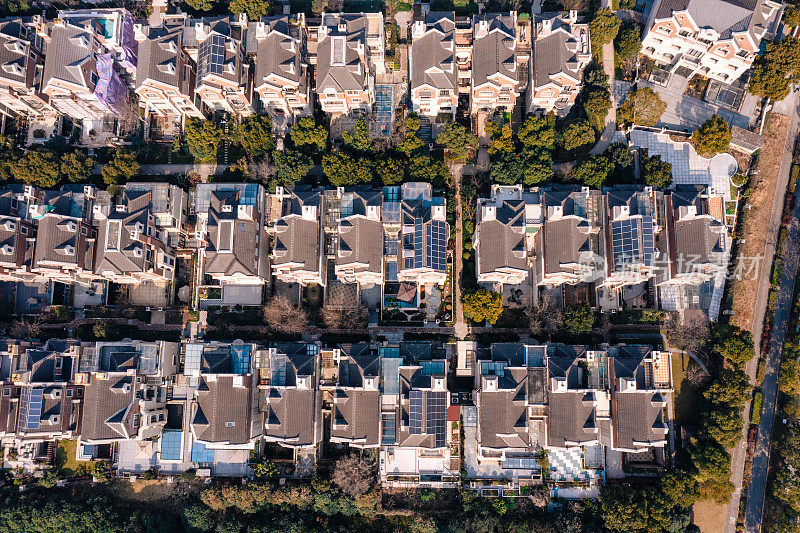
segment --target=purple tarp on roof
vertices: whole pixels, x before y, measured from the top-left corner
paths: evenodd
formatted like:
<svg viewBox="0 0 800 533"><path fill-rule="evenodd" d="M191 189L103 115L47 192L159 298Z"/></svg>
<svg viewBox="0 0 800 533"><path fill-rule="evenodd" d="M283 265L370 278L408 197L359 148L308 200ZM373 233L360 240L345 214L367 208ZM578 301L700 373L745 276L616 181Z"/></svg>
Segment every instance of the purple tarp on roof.
<svg viewBox="0 0 800 533"><path fill-rule="evenodd" d="M126 84L124 83L113 68L113 60L111 54L98 55L96 61L96 66L99 79L95 88L95 95L110 111L119 116L119 110L127 95L128 91Z"/></svg>
<svg viewBox="0 0 800 533"><path fill-rule="evenodd" d="M122 34L121 43L123 50L123 56L121 60L123 67L129 70L135 70L138 59L138 43L135 39L134 34L134 19L130 12L124 10L122 26Z"/></svg>

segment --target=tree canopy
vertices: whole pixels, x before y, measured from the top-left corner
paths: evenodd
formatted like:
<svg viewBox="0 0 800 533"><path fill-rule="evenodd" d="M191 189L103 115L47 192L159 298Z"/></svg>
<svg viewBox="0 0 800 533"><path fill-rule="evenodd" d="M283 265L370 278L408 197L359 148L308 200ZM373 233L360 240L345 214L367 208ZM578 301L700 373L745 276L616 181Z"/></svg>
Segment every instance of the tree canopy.
<svg viewBox="0 0 800 533"><path fill-rule="evenodd" d="M547 117L537 117L532 115L525 120L520 127L517 134L518 139L525 149L531 149L535 148L552 151L555 147L555 131L552 120Z"/></svg>
<svg viewBox="0 0 800 533"><path fill-rule="evenodd" d="M343 144L345 147L355 152L366 153L372 152L373 146L372 141L367 123L365 117L359 117L353 130L343 132L342 138Z"/></svg>
<svg viewBox="0 0 800 533"><path fill-rule="evenodd" d="M562 312L562 317L565 330L572 335L583 335L591 332L595 321L594 313L588 305L572 305L564 308Z"/></svg>
<svg viewBox="0 0 800 533"><path fill-rule="evenodd" d="M788 36L780 41L774 41L767 44L763 52L757 56L752 65L752 74L748 90L756 95L775 100L781 100L789 94L791 84L800 80L800 41L795 37Z"/></svg>
<svg viewBox="0 0 800 533"><path fill-rule="evenodd" d="M590 154L576 166L573 172L574 178L590 187L597 188L602 187L613 168L607 157L603 155Z"/></svg>
<svg viewBox="0 0 800 533"><path fill-rule="evenodd" d="M90 158L82 152L78 151L74 151L62 155L60 165L61 174L71 183L78 183L88 181L91 179L95 163L94 159Z"/></svg>
<svg viewBox="0 0 800 533"><path fill-rule="evenodd" d="M136 155L133 151L122 148L117 148L111 161L102 167L101 173L105 183L110 186L123 184L137 175L139 171L140 166L136 159Z"/></svg>
<svg viewBox="0 0 800 533"><path fill-rule="evenodd" d="M487 120L485 124L485 132L489 139L488 153L491 155L506 154L510 154L515 152L515 145L514 136L510 124L501 124L494 120Z"/></svg>
<svg viewBox="0 0 800 533"><path fill-rule="evenodd" d="M627 21L621 26L617 35L614 41L614 45L619 55L623 58L627 58L639 52L641 48L642 42L640 38L641 29L637 23L633 21Z"/></svg>
<svg viewBox="0 0 800 533"><path fill-rule="evenodd" d="M449 174L449 169L443 162L433 159L428 155L418 155L411 160L408 166L408 177L409 181L418 181L431 183L434 189L439 189L444 188Z"/></svg>
<svg viewBox="0 0 800 533"><path fill-rule="evenodd" d="M793 4L786 8L784 12L784 16L783 20L785 25L791 27L795 27L800 26L800 4Z"/></svg>
<svg viewBox="0 0 800 533"><path fill-rule="evenodd" d="M275 168L275 180L277 185L291 186L302 180L314 166L313 162L310 156L294 149L276 150L273 156Z"/></svg>
<svg viewBox="0 0 800 533"><path fill-rule="evenodd" d="M466 161L474 152L478 145L478 141L477 137L457 122L450 122L438 136L436 140L437 144L441 145L445 147L445 156L448 161Z"/></svg>
<svg viewBox="0 0 800 533"><path fill-rule="evenodd" d="M592 146L596 140L596 133L594 129L590 124L588 120L578 120L567 124L562 134L562 143L564 150L569 152L586 150Z"/></svg>
<svg viewBox="0 0 800 533"><path fill-rule="evenodd" d="M697 152L705 157L710 157L716 154L727 151L732 137L732 134L728 124L723 118L715 114L698 129L693 132L692 139Z"/></svg>
<svg viewBox="0 0 800 533"><path fill-rule="evenodd" d="M405 164L399 158L384 154L374 162L374 167L375 173L382 181L385 186L397 185L402 183L405 176Z"/></svg>
<svg viewBox="0 0 800 533"><path fill-rule="evenodd" d="M592 44L599 50L601 46L614 40L621 26L621 21L610 8L603 8L597 11L589 26Z"/></svg>
<svg viewBox="0 0 800 533"><path fill-rule="evenodd" d="M672 164L662 160L660 155L655 155L642 160L641 166L641 175L643 180L646 184L657 188L664 189L668 188L672 181Z"/></svg>
<svg viewBox="0 0 800 533"><path fill-rule="evenodd" d="M369 183L372 179L372 163L368 158L364 157L355 156L343 151L337 151L326 154L323 158L322 163L324 173L328 178L331 184L337 187Z"/></svg>
<svg viewBox="0 0 800 533"><path fill-rule="evenodd" d="M485 321L491 324L496 323L503 311L502 295L484 288L481 288L463 296L463 312L465 317L477 323Z"/></svg>
<svg viewBox="0 0 800 533"><path fill-rule="evenodd" d="M237 140L250 158L260 158L275 149L276 145L276 140L272 132L272 123L271 118L267 115L258 115L254 114L247 117L236 127L235 134Z"/></svg>
<svg viewBox="0 0 800 533"><path fill-rule="evenodd" d="M197 163L216 163L217 159L217 153L222 135L222 131L214 122L195 117L191 117L187 119L184 131L189 151Z"/></svg>
<svg viewBox="0 0 800 533"><path fill-rule="evenodd" d="M403 153L406 157L410 157L419 150L425 145L418 135L418 131L422 125L420 119L416 114L411 114L406 119L402 128L402 140L396 147L399 152Z"/></svg>
<svg viewBox="0 0 800 533"><path fill-rule="evenodd" d="M754 356L755 352L752 336L750 332L734 326L728 325L719 325L715 333L716 341L716 348L718 352L736 366L741 367Z"/></svg>
<svg viewBox="0 0 800 533"><path fill-rule="evenodd" d="M302 117L295 122L290 131L290 137L295 147L307 150L311 150L324 151L327 146L328 134L327 130L322 126L317 125L313 117Z"/></svg>
<svg viewBox="0 0 800 533"><path fill-rule="evenodd" d="M617 121L624 126L638 125L645 126L655 126L666 109L666 104L654 90L649 87L640 87L629 92L624 101L617 111Z"/></svg>
<svg viewBox="0 0 800 533"><path fill-rule="evenodd" d="M23 157L12 162L13 173L18 180L44 188L54 188L59 184L61 172L59 161L56 154L48 150L30 150Z"/></svg>
<svg viewBox="0 0 800 533"><path fill-rule="evenodd" d="M606 88L594 87L587 90L583 106L586 113L596 129L602 129L604 125L606 115L612 106L612 103L609 91Z"/></svg>
<svg viewBox="0 0 800 533"><path fill-rule="evenodd" d="M259 20L264 16L268 14L270 6L269 2L265 0L231 0L229 6L230 12L235 14L246 13L250 21L255 21Z"/></svg>

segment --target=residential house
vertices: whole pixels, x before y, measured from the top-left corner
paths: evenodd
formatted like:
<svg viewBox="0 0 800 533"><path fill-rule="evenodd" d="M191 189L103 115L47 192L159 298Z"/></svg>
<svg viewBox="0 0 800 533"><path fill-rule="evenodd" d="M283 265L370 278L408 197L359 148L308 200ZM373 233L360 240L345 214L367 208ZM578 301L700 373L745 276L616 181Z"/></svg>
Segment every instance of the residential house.
<svg viewBox="0 0 800 533"><path fill-rule="evenodd" d="M398 239L397 277L400 282L412 283L418 286L427 285L445 285L447 274L447 244L450 234L450 229L446 219L445 197L434 196L430 183L410 182L402 185L402 193L400 205L401 224Z"/></svg>
<svg viewBox="0 0 800 533"><path fill-rule="evenodd" d="M39 120L53 119L57 111L50 105L49 97L41 92L41 79L45 60L43 35L45 24L41 17L36 16L29 18L10 18L0 21L0 103L6 114L14 114Z"/></svg>
<svg viewBox="0 0 800 533"><path fill-rule="evenodd" d="M336 380L334 385L326 387L331 393L331 419L330 442L347 445L354 448L377 448L380 444L381 427L380 422L381 405L380 396L380 356L369 344L361 343L352 345L342 345L332 350L332 362L336 367Z"/></svg>
<svg viewBox="0 0 800 533"><path fill-rule="evenodd" d="M667 458L667 438L669 427L666 407L672 390L672 378L670 353L653 350L650 346L638 345L622 345L609 348L608 376L610 384L613 425L612 438L612 449L623 452L624 463L632 462L664 465Z"/></svg>
<svg viewBox="0 0 800 533"><path fill-rule="evenodd" d="M214 458L212 471L229 469L236 464L243 475L249 458L249 450L254 450L256 441L262 435L261 420L258 412L256 396L257 390L253 381L253 363L258 354L257 345L240 341L229 343L216 342L206 343L191 343L186 346L184 373L197 385L187 399L190 420L189 427L193 444L192 455L198 455L200 451L214 455L213 450L227 450L227 459L223 461L223 456ZM194 457L192 462L213 462L209 461L199 461Z"/></svg>
<svg viewBox="0 0 800 533"><path fill-rule="evenodd" d="M409 48L410 80L411 99L414 112L424 116L435 117L442 113L454 116L458 105L458 96L459 92L455 42L456 24L454 12L428 12L420 19L413 22L411 30L411 44Z"/></svg>
<svg viewBox="0 0 800 533"><path fill-rule="evenodd" d="M402 342L397 348L387 347L381 357L383 367L382 414L381 422L382 442L379 461L381 481L385 486L396 487L456 487L460 476L457 458L451 458L450 440L451 428L446 415L449 393L447 387L447 363L444 351L440 345L426 341L413 342Z"/></svg>
<svg viewBox="0 0 800 533"><path fill-rule="evenodd" d="M150 205L155 221L155 226L162 235L162 239L170 246L175 247L182 246L182 242L186 235L184 224L188 208L188 193L178 185L160 182L127 182L123 188L127 191L147 191L151 192Z"/></svg>
<svg viewBox="0 0 800 533"><path fill-rule="evenodd" d="M73 24L86 27L91 25L99 41L108 52L113 56L116 65L120 67L125 75L135 76L138 57L138 44L135 38L133 15L126 8L88 8L90 9L62 10L58 12L58 19Z"/></svg>
<svg viewBox="0 0 800 533"><path fill-rule="evenodd" d="M547 13L535 15L535 36L533 44L533 63L527 106L530 113L544 114L554 111L565 115L574 103L582 87L583 70L591 60L590 34L588 24L577 22L577 11L557 13Z"/></svg>
<svg viewBox="0 0 800 533"><path fill-rule="evenodd" d="M705 186L680 185L665 195L668 240L669 246L667 272L663 274L664 281L658 286L660 307L666 310L703 309L711 314L718 309L723 290L730 252L731 240L724 222L724 202L720 196L710 194Z"/></svg>
<svg viewBox="0 0 800 533"><path fill-rule="evenodd" d="M528 221L539 223L542 215L540 203L532 201L539 198L537 193L525 194L521 185L503 186L494 184L491 188L491 198L479 198L476 213L476 227L473 239L473 247L476 252L476 271L478 283L492 283L500 288L504 285L519 285L527 279L531 263L528 255L533 255L533 237L536 233L527 231ZM527 202L524 196L529 197Z"/></svg>
<svg viewBox="0 0 800 533"><path fill-rule="evenodd" d="M474 33L471 66L472 77L471 82L471 112L476 114L479 110L491 113L498 111L512 112L518 96L519 77L516 54L517 43L516 30L517 13L513 11L505 13L486 13L473 16L473 27Z"/></svg>
<svg viewBox="0 0 800 533"><path fill-rule="evenodd" d="M271 115L274 119L284 116L291 120L297 117L310 115L312 111L311 88L305 55L306 37L304 14L292 15L299 18L298 22L291 21L289 15L266 17L256 22L251 22L249 27L250 39L256 40L254 78L254 91L258 96L259 108Z"/></svg>
<svg viewBox="0 0 800 533"><path fill-rule="evenodd" d="M338 280L344 283L357 283L360 287L364 286L369 287L381 284L383 280L383 227L381 218L382 194L380 190L368 190L346 191L341 188L336 191L336 202L339 206L336 239L336 253L334 263L334 270Z"/></svg>
<svg viewBox="0 0 800 533"><path fill-rule="evenodd" d="M50 31L42 78L42 93L46 95L55 109L76 121L86 121L84 128L90 138L109 128L114 115L122 112L128 97L128 87L114 68L115 62L114 56L103 43L103 31L94 19L88 18L56 19Z"/></svg>
<svg viewBox="0 0 800 533"><path fill-rule="evenodd" d="M10 356L9 374L3 386L2 411L3 415L0 425L3 445L18 448L18 455L31 455L35 458L44 454L38 444L51 445L58 440L76 438L80 431L81 408L83 388L73 383L74 376L83 347L79 341L50 339L44 346L25 342L8 341L3 352Z"/></svg>
<svg viewBox="0 0 800 533"><path fill-rule="evenodd" d="M196 58L197 70L195 90L203 105L202 111L207 115L217 112L225 112L235 116L247 116L253 112L252 99L253 82L245 51L247 32L247 18L245 14L214 18L193 19L184 32L183 42L190 57Z"/></svg>
<svg viewBox="0 0 800 533"><path fill-rule="evenodd" d="M89 280L94 278L94 268L96 251L97 229L91 224L92 206L96 192L91 185L64 186L60 191L42 191L35 203L28 205L32 220L36 220L37 234L34 246L34 256L31 270L38 279L61 281L68 283L74 280Z"/></svg>
<svg viewBox="0 0 800 533"><path fill-rule="evenodd" d="M269 379L265 385L266 393L264 413L264 441L294 450L294 463L304 457L311 459L315 458L318 444L322 441L322 428L318 377L319 357L317 344L295 343L277 343L268 350Z"/></svg>
<svg viewBox="0 0 800 533"><path fill-rule="evenodd" d="M598 290L599 305L605 309L654 307L656 303L655 284L661 283L663 275L657 264L663 260L662 251L667 249L664 193L648 186L630 185L620 185L607 190L604 195L606 253L606 273L602 288Z"/></svg>
<svg viewBox="0 0 800 533"><path fill-rule="evenodd" d="M179 15L166 15L159 27L140 24L135 25L135 34L139 49L139 60L137 66L135 92L138 97L140 107L144 107L144 119L150 138L157 140L173 141L179 137L188 117L204 118L204 108L196 91L197 77L197 59L188 53L184 45L184 33L189 31L186 15Z"/></svg>
<svg viewBox="0 0 800 533"><path fill-rule="evenodd" d="M200 244L198 251L198 278L201 289L212 288L220 293L217 298L209 297L207 302L225 305L260 305L263 286L267 282L268 270L266 249L267 244L264 228L264 217L265 194L262 186L254 183L214 183L198 185L196 198L197 234Z"/></svg>
<svg viewBox="0 0 800 533"><path fill-rule="evenodd" d="M94 204L93 218L98 227L98 241L94 271L97 276L116 283L139 283L143 281L170 281L174 278L176 257L172 248L166 242L165 233L157 229L153 204L153 193L149 190L126 188L112 199L106 192L97 195L110 197L108 203L99 201Z"/></svg>
<svg viewBox="0 0 800 533"><path fill-rule="evenodd" d="M696 74L725 83L731 83L737 80L749 69L762 46L762 42L774 39L782 16L783 4L772 0L656 0L651 9L642 41L642 53L667 70L687 78Z"/></svg>
<svg viewBox="0 0 800 533"><path fill-rule="evenodd" d="M94 351L85 351L80 358L76 383L84 386L84 406L81 421L80 443L91 445L115 443L132 440L142 441L159 437L167 421L167 379L175 373L179 357L179 343L161 341L149 342L134 340L125 340L118 342L97 342Z"/></svg>
<svg viewBox="0 0 800 533"><path fill-rule="evenodd" d="M311 63L315 65L315 86L322 110L327 113L338 114L369 113L375 100L374 76L385 71L384 58L385 51L384 22L382 13L322 13L320 25L309 28L309 58Z"/></svg>
<svg viewBox="0 0 800 533"><path fill-rule="evenodd" d="M320 213L322 206L323 193L318 190L288 190L278 186L275 196L281 203L280 216L274 223L274 241L271 258L272 272L277 279L286 283L296 283L302 286L312 283L324 285L326 277L324 258L321 244L323 227L320 221Z"/></svg>
<svg viewBox="0 0 800 533"><path fill-rule="evenodd" d="M604 247L603 226L602 197L600 192L586 188L554 186L542 190L541 199L544 221L538 233L539 237L536 244L537 283L541 286L550 288L568 285L593 284L602 274L602 260Z"/></svg>
<svg viewBox="0 0 800 533"><path fill-rule="evenodd" d="M37 192L33 186L27 185L11 185L0 190L0 280L11 281L22 281L32 279L35 275L31 273L34 257L34 246L36 238L36 225L30 217L29 204L35 200Z"/></svg>

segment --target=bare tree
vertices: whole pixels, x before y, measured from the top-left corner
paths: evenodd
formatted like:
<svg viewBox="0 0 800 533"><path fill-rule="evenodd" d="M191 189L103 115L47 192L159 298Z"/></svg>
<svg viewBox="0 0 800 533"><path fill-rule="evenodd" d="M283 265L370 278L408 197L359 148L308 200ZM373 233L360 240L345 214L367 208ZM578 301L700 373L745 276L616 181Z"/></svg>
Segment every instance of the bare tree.
<svg viewBox="0 0 800 533"><path fill-rule="evenodd" d="M705 314L699 310L685 310L683 316L682 320L677 313L671 313L668 318L665 325L666 327L665 335L668 341L671 346L680 350L689 352L698 356L704 352L704 349L710 338L710 332L708 320Z"/></svg>
<svg viewBox="0 0 800 533"><path fill-rule="evenodd" d="M703 370L700 365L693 361L690 361L687 367L686 376L690 384L697 388L702 388L706 386L711 378L710 374Z"/></svg>
<svg viewBox="0 0 800 533"><path fill-rule="evenodd" d="M31 317L23 317L13 323L9 331L9 335L13 338L23 340L21 339L35 338L40 336L43 323L43 318L39 315Z"/></svg>
<svg viewBox="0 0 800 533"><path fill-rule="evenodd" d="M527 312L529 320L529 326L533 335L552 334L556 332L561 326L563 322L561 311L546 292L538 300L529 302Z"/></svg>
<svg viewBox="0 0 800 533"><path fill-rule="evenodd" d="M327 327L333 329L357 329L366 327L368 319L368 314L365 308L361 307L350 309L341 309L326 305L321 309L321 315L324 322Z"/></svg>
<svg viewBox="0 0 800 533"><path fill-rule="evenodd" d="M307 313L301 308L291 303L288 298L282 295L277 295L267 301L262 310L264 320L271 329L288 333L300 333L308 323Z"/></svg>
<svg viewBox="0 0 800 533"><path fill-rule="evenodd" d="M138 102L135 94L129 94L121 104L116 109L118 113L118 117L119 131L120 135L125 135L130 132L132 132L138 127L139 123L142 119Z"/></svg>
<svg viewBox="0 0 800 533"><path fill-rule="evenodd" d="M332 475L332 481L346 494L352 497L357 497L367 493L371 490L375 482L375 467L374 462L372 462L354 453L337 460Z"/></svg>

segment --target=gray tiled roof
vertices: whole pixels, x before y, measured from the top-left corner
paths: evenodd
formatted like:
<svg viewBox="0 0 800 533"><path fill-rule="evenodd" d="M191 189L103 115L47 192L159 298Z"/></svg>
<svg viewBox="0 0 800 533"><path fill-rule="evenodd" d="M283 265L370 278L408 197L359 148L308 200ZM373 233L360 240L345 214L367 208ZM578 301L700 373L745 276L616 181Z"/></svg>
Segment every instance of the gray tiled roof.
<svg viewBox="0 0 800 533"><path fill-rule="evenodd" d="M552 22L552 32L542 37L537 37L534 43L535 49L533 56L533 74L535 87L540 87L550 82L550 76L563 72L579 80L577 54L579 47L578 39L573 34L568 21L562 13L548 13L542 16L537 16L537 22L543 17L549 18Z"/></svg>
<svg viewBox="0 0 800 533"><path fill-rule="evenodd" d="M71 265L92 272L94 263L95 245L94 238L96 233L95 229L82 221L79 210L83 204L84 199L82 194L77 194L72 191L45 191L44 203L51 211L47 212L44 217L38 220L37 236L34 255L34 266L41 266L40 261L50 261L67 266ZM66 246L71 246L75 247L75 253L71 255L66 253ZM70 222L75 222L75 230L70 229ZM86 235L82 234L85 228Z"/></svg>
<svg viewBox="0 0 800 533"><path fill-rule="evenodd" d="M21 71L16 72L12 70L0 69L0 80L5 79L17 83L22 83L29 87L33 86L34 78L34 72L36 60L30 57L29 51L31 45L26 34L26 25L27 19L17 18L11 18L0 21L0 66L15 63L19 65ZM16 42L21 46L20 51L16 51L12 46L6 46Z"/></svg>
<svg viewBox="0 0 800 533"><path fill-rule="evenodd" d="M327 13L321 24L327 28L327 35L319 41L317 52L317 64L315 74L317 92L323 92L328 88L333 88L339 91L365 89L367 77L367 66L357 51L357 47L361 46L366 50L367 17L359 14L341 14ZM333 37L345 37L342 63L332 64L333 44ZM344 31L339 30L339 24L344 24Z"/></svg>
<svg viewBox="0 0 800 533"><path fill-rule="evenodd" d="M527 368L507 368L503 379L498 379L498 391L481 391L478 396L478 433L480 446L492 448L525 448L530 446L530 440L528 432L526 398L527 388Z"/></svg>
<svg viewBox="0 0 800 533"><path fill-rule="evenodd" d="M318 192L294 191L289 201L284 203L286 210L281 218L275 223L276 229L273 264L297 263L301 265L304 270L315 271L319 269L320 237L319 211L321 207L321 196ZM312 220L302 217L303 206L315 206L318 215Z"/></svg>
<svg viewBox="0 0 800 533"><path fill-rule="evenodd" d="M307 80L306 69L303 65L303 53L300 49L300 29L295 25L289 23L289 16L279 16L275 17L266 17L260 20L266 25L267 37L256 39L256 21L249 24L248 37L257 40L256 48L257 58L255 69L254 84L256 88L262 85L267 77L274 75L300 84L299 92L305 93Z"/></svg>
<svg viewBox="0 0 800 533"><path fill-rule="evenodd" d="M674 11L682 11L687 10L699 27L710 27L719 33L723 39L730 38L733 32L750 31L752 35L756 29L771 27L776 21L777 13L773 14L769 19L765 19L760 8L766 0L662 0L657 10L655 18L660 19L669 18ZM754 35L753 36L758 44L759 39Z"/></svg>
<svg viewBox="0 0 800 533"><path fill-rule="evenodd" d="M425 17L425 24L426 30L423 35L413 40L410 60L411 64L411 89L424 85L429 85L437 89L447 89L456 90L458 85L454 38L455 22L455 12L428 12Z"/></svg>
<svg viewBox="0 0 800 533"><path fill-rule="evenodd" d="M569 392L549 393L549 406L548 429L549 445L555 447L563 447L570 443L578 443L597 440L598 436L594 430L597 426L595 409L591 399L592 392L586 392L569 391Z"/></svg>
<svg viewBox="0 0 800 533"><path fill-rule="evenodd" d="M90 90L95 90L90 78L90 73L96 73L95 59L97 54L95 50L99 44L90 21L84 21L80 27L77 22L54 25L51 31L45 62L42 83L44 88L53 78L80 85Z"/></svg>
<svg viewBox="0 0 800 533"><path fill-rule="evenodd" d="M111 210L107 218L101 221L99 225L96 268L95 273L100 274L111 272L118 275L123 275L140 272L144 272L146 263L146 250L153 248L147 241L147 237L152 237L156 234L151 207L151 196L150 192L132 191L126 190L121 196L119 204L125 206L125 211ZM143 230L137 240L131 237L132 232L137 233L137 223ZM155 257L151 257L151 261L155 262Z"/></svg>
<svg viewBox="0 0 800 533"><path fill-rule="evenodd" d="M157 27L146 26L142 26L147 33L147 39L139 43L136 82L136 88L140 87L144 81L150 79L176 88L183 94L194 100L194 93L196 78L196 66L190 56L183 51L183 45L184 25L176 25Z"/></svg>
<svg viewBox="0 0 800 533"><path fill-rule="evenodd" d="M206 260L204 266L204 273L230 276L237 274L248 276L255 276L259 274L258 268L261 225L258 210L252 206L252 219L238 215L239 193L235 191L213 191L211 195L207 226L208 242L205 251Z"/></svg>
<svg viewBox="0 0 800 533"><path fill-rule="evenodd" d="M524 226L525 204L524 200L504 200L497 206L495 220L481 220L479 231L478 256L479 274L491 272L503 267L514 268L522 270L527 270L527 263Z"/></svg>
<svg viewBox="0 0 800 533"><path fill-rule="evenodd" d="M473 20L474 33L472 67L472 87L477 87L487 82L492 75L499 73L508 77L512 80L517 80L515 52L516 54L516 45L514 19L509 13L491 13L487 14L474 15Z"/></svg>
<svg viewBox="0 0 800 533"><path fill-rule="evenodd" d="M102 380L92 377L90 382L84 389L83 409L81 425L81 435L84 440L102 440L125 439L127 435L120 429L126 420L122 416L127 412L134 402L135 387L131 387L131 392L125 394L122 389L123 384L134 384L131 376L116 374Z"/></svg>
<svg viewBox="0 0 800 533"><path fill-rule="evenodd" d="M203 386L199 387L196 394L197 404L197 410L193 416L192 425L198 440L215 443L244 444L250 442L251 432L251 414L252 406L251 395L252 379L251 375L239 376L218 375L215 381L202 377ZM241 386L234 386L234 380L241 380Z"/></svg>

